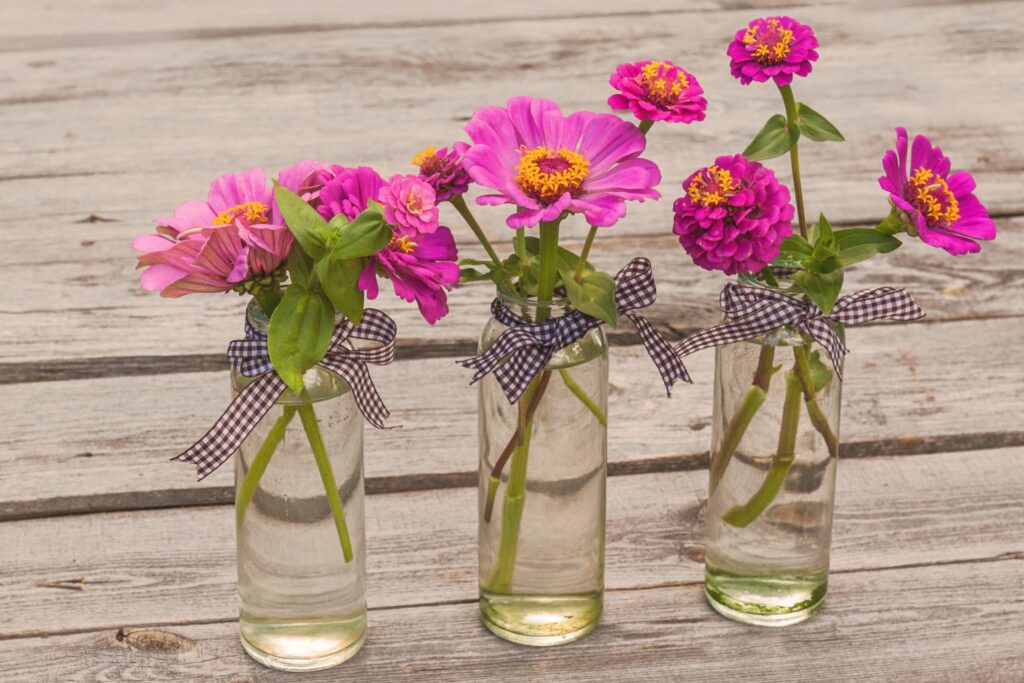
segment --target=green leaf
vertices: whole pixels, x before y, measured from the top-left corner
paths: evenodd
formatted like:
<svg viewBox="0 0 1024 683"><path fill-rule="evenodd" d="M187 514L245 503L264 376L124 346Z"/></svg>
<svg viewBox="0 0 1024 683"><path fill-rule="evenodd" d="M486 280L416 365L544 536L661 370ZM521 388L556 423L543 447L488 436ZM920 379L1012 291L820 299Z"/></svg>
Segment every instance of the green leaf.
<svg viewBox="0 0 1024 683"><path fill-rule="evenodd" d="M309 283L312 266L312 260L305 252L299 244L293 244L288 257L288 270L292 284L301 286L305 288L308 287Z"/></svg>
<svg viewBox="0 0 1024 683"><path fill-rule="evenodd" d="M472 268L466 267L460 269L460 284L487 281L493 281L493 272L485 272Z"/></svg>
<svg viewBox="0 0 1024 683"><path fill-rule="evenodd" d="M843 283L843 271L839 269L828 273L816 273L805 270L799 271L792 276L795 284L827 315L831 312L832 307L837 299Z"/></svg>
<svg viewBox="0 0 1024 683"><path fill-rule="evenodd" d="M315 269L324 292L334 307L354 324L358 325L362 319L364 304L364 294L358 287L358 279L368 263L366 258L336 260L328 258L316 262Z"/></svg>
<svg viewBox="0 0 1024 683"><path fill-rule="evenodd" d="M797 123L802 134L814 141L844 141L845 139L838 129L824 117L804 103L798 103L798 110Z"/></svg>
<svg viewBox="0 0 1024 683"><path fill-rule="evenodd" d="M761 130L754 138L744 151L743 155L751 160L760 161L775 158L783 155L789 151L799 138L800 130L796 127L790 128L787 124L786 118L780 114L776 114L769 119Z"/></svg>
<svg viewBox="0 0 1024 683"><path fill-rule="evenodd" d="M832 380L833 372L827 365L823 363L820 356L820 352L816 350L810 355L809 362L810 377L815 393L819 392L829 385Z"/></svg>
<svg viewBox="0 0 1024 683"><path fill-rule="evenodd" d="M560 268L560 272L565 290L574 308L581 312L599 319L617 327L617 313L615 299L616 284L613 278L608 274L594 270L584 271L578 282L574 279L574 267L567 270Z"/></svg>
<svg viewBox="0 0 1024 683"><path fill-rule="evenodd" d="M901 244L900 240L893 236L872 228L851 228L835 232L835 236L839 252L838 259L844 267L867 259L879 253L888 253L898 248Z"/></svg>
<svg viewBox="0 0 1024 683"><path fill-rule="evenodd" d="M334 320L334 308L324 294L294 284L285 290L284 296L271 317L268 333L268 348L272 364L287 386L295 393L301 393L304 389L302 374L322 359L328 349L333 332Z"/></svg>
<svg viewBox="0 0 1024 683"><path fill-rule="evenodd" d="M289 229L307 254L314 259L319 259L326 251L326 246L329 234L326 223L316 210L295 193L280 185L275 180L274 185L274 194L275 200Z"/></svg>
<svg viewBox="0 0 1024 683"><path fill-rule="evenodd" d="M341 228L334 242L329 255L330 260L338 260L360 258L370 256L377 253L386 247L392 238L393 234L391 227L385 222L383 215L371 208L361 213L350 223Z"/></svg>

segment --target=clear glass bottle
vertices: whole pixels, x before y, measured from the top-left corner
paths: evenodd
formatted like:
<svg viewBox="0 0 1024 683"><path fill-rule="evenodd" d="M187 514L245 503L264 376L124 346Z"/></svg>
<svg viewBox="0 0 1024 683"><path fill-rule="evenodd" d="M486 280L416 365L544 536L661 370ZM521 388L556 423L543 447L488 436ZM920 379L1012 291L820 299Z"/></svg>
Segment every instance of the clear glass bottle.
<svg viewBox="0 0 1024 683"><path fill-rule="evenodd" d="M785 328L767 336L717 348L712 443L708 504L705 591L709 604L722 615L744 623L767 626L783 626L806 620L821 607L827 591L840 417L841 383L833 372L825 351L793 329ZM808 401L808 386L814 398Z"/></svg>
<svg viewBox="0 0 1024 683"><path fill-rule="evenodd" d="M547 646L571 642L589 633L599 622L603 601L607 451L608 346L602 328L596 328L578 341L555 353L543 372L516 405L510 405L493 374L479 382L480 513L479 530L480 610L485 626L501 638L524 645ZM551 318L567 314L568 301L559 299L541 307L536 300L519 299L504 287L498 293L513 313L535 321L539 310L549 310ZM482 333L480 351L487 349L506 328L493 318ZM498 474L494 468L507 450L509 454Z"/></svg>
<svg viewBox="0 0 1024 683"><path fill-rule="evenodd" d="M238 580L241 640L247 654L268 667L290 671L309 671L330 668L354 656L363 644L366 628L363 451L363 420L348 385L336 375L319 367L308 370L304 378L308 399L286 391L241 446L235 457ZM344 527L333 513L320 463L314 455L302 410L315 418L335 489L343 511ZM248 311L249 322L265 335L268 321L259 307L253 304ZM235 395L254 379L232 371L231 382ZM252 467L265 468L254 489L243 484ZM342 541L344 528L352 558L346 562ZM277 445L268 461L260 452L269 443Z"/></svg>

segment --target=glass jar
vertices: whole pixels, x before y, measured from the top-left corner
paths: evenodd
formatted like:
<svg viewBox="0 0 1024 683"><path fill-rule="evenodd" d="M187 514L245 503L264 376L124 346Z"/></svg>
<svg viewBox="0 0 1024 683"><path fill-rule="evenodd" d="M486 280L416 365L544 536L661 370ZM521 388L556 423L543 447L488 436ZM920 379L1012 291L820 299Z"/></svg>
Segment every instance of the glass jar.
<svg viewBox="0 0 1024 683"><path fill-rule="evenodd" d="M840 417L841 383L833 371L826 352L794 329L784 328L764 337L720 347L716 353L712 443L707 520L705 592L710 605L722 615L743 623L781 627L808 619L821 607L827 591Z"/></svg>
<svg viewBox="0 0 1024 683"><path fill-rule="evenodd" d="M480 459L479 490L479 571L481 616L486 627L501 638L524 645L547 646L570 642L586 635L597 625L602 611L605 533L607 450L608 345L601 327L589 331L582 339L556 352L519 401L512 406L492 373L479 382L479 437ZM553 318L570 312L566 299L542 304L533 299L520 299L505 287L498 289L502 300L516 315L534 322L540 312ZM493 318L485 326L479 349L485 351L507 327Z"/></svg>
<svg viewBox="0 0 1024 683"><path fill-rule="evenodd" d="M332 372L315 366L304 375L305 397L287 389L244 442L235 458L238 586L241 640L246 652L262 665L288 671L313 671L335 666L354 656L363 644L366 628L363 451L363 419L347 383ZM255 303L247 310L248 321L257 331L266 334L268 319ZM231 381L235 395L254 380L232 370Z"/></svg>

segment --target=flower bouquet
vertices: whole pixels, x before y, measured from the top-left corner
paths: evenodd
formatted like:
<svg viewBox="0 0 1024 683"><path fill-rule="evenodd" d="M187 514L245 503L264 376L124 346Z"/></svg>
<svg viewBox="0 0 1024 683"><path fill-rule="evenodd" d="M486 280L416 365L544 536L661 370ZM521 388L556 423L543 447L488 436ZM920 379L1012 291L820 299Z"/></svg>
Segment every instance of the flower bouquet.
<svg viewBox="0 0 1024 683"><path fill-rule="evenodd" d="M835 475L839 446L840 399L846 326L881 320L913 320L925 315L905 290L883 287L841 295L845 267L901 247L900 235L912 236L955 255L979 251L978 241L995 238L995 225L973 192L975 185L969 172L951 172L951 161L923 135L914 139L908 160L908 134L898 127L896 148L884 154L880 184L890 201L890 214L874 228L834 229L823 213L815 224L807 224L798 153L798 141L843 141L842 135L824 116L794 98L792 80L810 74L818 43L811 28L785 16L756 19L738 31L728 47L732 74L743 83L775 81L781 94L785 112L772 116L741 155L720 156L712 165L694 172L682 184L685 194L674 203L674 233L697 265L739 277L724 288L720 300L726 323L685 338L676 348L681 357L704 348L717 347L707 527L705 591L711 606L725 616L747 623L776 626L803 621L822 605L827 589ZM760 161L789 154L793 194ZM800 233L791 231L795 213Z"/></svg>
<svg viewBox="0 0 1024 683"><path fill-rule="evenodd" d="M447 196L483 245L487 260L463 260L462 282L489 281L498 288L476 357L462 362L479 382L480 477L479 568L481 614L486 627L510 641L541 646L570 642L593 630L602 610L607 442L608 346L602 326L627 318L636 326L667 387L688 376L669 345L637 311L655 302L655 286L649 261L637 257L613 276L596 269L588 260L597 235L626 216L626 202L658 198L659 168L644 157L645 133L655 120L690 121L703 119L704 102L697 80L674 65L658 62L624 66L612 79L622 93L611 104L624 110L632 99L644 124L641 128L612 114L581 111L566 116L554 102L526 97L512 98L505 107L484 107L475 112L465 129L471 142L443 150L427 149L413 160L434 185L438 197ZM462 197L470 180L488 191L476 199L479 205L512 207L505 223L514 230L510 254L501 259ZM559 245L562 228L577 220L589 228L580 254ZM659 105L648 112L636 99L636 93L656 93Z"/></svg>
<svg viewBox="0 0 1024 683"><path fill-rule="evenodd" d="M157 219L157 233L136 238L142 286L171 298L199 292L235 292L252 296L246 312L245 338L229 345L233 402L205 436L176 459L195 464L202 480L236 452L236 517L241 639L246 652L262 664L283 670L314 670L336 665L353 656L362 645L366 627L362 420L382 429L389 413L374 386L366 364L389 364L394 357L395 323L381 311L364 307L364 299L378 296L378 278L390 279L398 296L416 304L431 324L447 313L446 292L458 279L457 254L450 230L438 224L433 188L417 176L396 176L387 181L370 168L348 168L305 160L281 171L271 189L261 168L215 179L206 200L182 203L171 217Z"/></svg>

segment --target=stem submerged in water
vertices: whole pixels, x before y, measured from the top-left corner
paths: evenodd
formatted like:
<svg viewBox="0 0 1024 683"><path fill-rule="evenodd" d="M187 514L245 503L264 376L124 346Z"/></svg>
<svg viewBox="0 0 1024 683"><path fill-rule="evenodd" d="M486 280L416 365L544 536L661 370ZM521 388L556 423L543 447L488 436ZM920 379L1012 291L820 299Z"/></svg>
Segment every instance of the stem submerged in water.
<svg viewBox="0 0 1024 683"><path fill-rule="evenodd" d="M253 460L244 478L235 502L236 514L236 532L241 530L249 504L258 486L260 480L267 468L273 455L285 435L289 424L295 415L296 409L292 406L285 406L283 413L274 424Z"/></svg>
<svg viewBox="0 0 1024 683"><path fill-rule="evenodd" d="M314 455L320 475L324 485L325 491L341 544L345 562L351 562L354 557L341 499L328 454L323 441L312 402L307 391L303 391L301 398L303 402L298 408L298 412Z"/></svg>
<svg viewBox="0 0 1024 683"><path fill-rule="evenodd" d="M732 526L745 527L758 518L777 496L783 485L795 458L795 446L799 423L801 388L800 382L794 372L786 373L786 388L780 432L777 450L765 479L758 491L743 505L732 508L723 515L723 520Z"/></svg>

